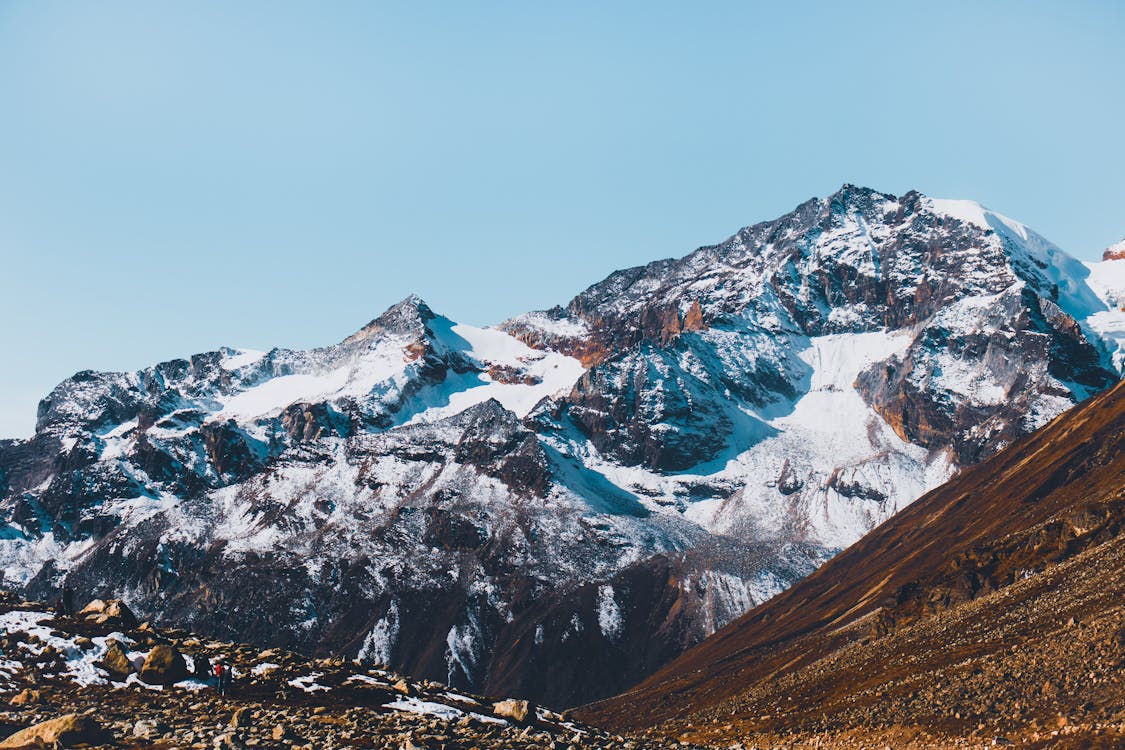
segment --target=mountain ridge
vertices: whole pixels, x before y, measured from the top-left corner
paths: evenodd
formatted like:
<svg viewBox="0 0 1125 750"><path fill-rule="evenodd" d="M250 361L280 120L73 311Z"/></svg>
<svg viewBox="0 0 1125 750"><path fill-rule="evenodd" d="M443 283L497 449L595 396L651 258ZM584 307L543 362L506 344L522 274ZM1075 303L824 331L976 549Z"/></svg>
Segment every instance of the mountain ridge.
<svg viewBox="0 0 1125 750"><path fill-rule="evenodd" d="M35 437L0 443L0 548L7 584L47 597L70 585L92 596L125 598L139 610L200 630L257 637L311 652L378 655L403 670L468 688L524 694L560 707L618 691L735 617L779 592L961 468L990 455L1119 377L1125 331L1112 272L1078 263L1018 223L959 203L953 210L915 192L899 197L850 186L685 256L613 274L561 306L485 328L455 324L413 294L336 344L307 351L222 349L128 373L78 373L43 399ZM240 604L235 572L266 594L253 608ZM565 683L540 676L564 660L573 672ZM628 644L650 636L656 641L644 655Z"/></svg>

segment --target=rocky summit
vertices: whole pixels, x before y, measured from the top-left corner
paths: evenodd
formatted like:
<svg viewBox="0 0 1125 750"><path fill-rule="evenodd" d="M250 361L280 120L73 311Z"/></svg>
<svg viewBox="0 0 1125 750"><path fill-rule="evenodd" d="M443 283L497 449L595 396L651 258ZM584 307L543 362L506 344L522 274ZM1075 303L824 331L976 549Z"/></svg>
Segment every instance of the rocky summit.
<svg viewBox="0 0 1125 750"><path fill-rule="evenodd" d="M521 315L490 329L457 324L410 296L337 344L309 351L221 349L127 373L79 372L43 398L32 438L0 441L0 561L6 586L69 608L93 598L122 600L142 618L200 633L318 656L387 664L417 677L562 708L609 696L639 681L744 612L781 592L932 488L1010 445L1119 379L1125 363L1125 259L1082 264L1022 224L967 201L941 201L912 192L899 197L849 185L688 255L614 273L561 307Z"/></svg>
<svg viewBox="0 0 1125 750"><path fill-rule="evenodd" d="M610 748L656 749L672 746L660 741L636 740L589 727L526 700L484 698L340 658L311 660L280 649L261 650L248 645L197 637L185 632L98 618L98 613L64 616L42 603L26 602L0 591L0 686L8 700L0 712L0 748L99 747L148 749L197 748L202 750L375 748L403 750ZM229 691L220 695L211 665L224 664L234 675ZM146 674L152 662L170 660L183 664L183 673ZM124 673L105 664L114 652L126 654Z"/></svg>

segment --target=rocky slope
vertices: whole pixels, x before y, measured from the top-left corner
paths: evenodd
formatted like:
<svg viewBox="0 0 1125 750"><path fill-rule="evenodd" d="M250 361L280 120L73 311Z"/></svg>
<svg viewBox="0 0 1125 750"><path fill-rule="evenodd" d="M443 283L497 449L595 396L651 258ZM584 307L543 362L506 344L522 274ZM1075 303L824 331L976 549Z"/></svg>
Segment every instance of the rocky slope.
<svg viewBox="0 0 1125 750"><path fill-rule="evenodd" d="M105 617L103 609L88 615L64 616L45 606L0 593L0 686L7 698L0 716L0 747L35 747L32 734L65 748L73 745L140 748L344 748L353 747L421 750L425 748L658 748L666 745L658 741L636 741L586 726L524 701L487 699L426 681L414 681L384 669L336 658L313 661L283 650L262 650L242 644L213 640L137 623L127 608ZM229 694L219 695L209 665L218 663L232 667L235 675ZM162 663L157 654L170 654Z"/></svg>
<svg viewBox="0 0 1125 750"><path fill-rule="evenodd" d="M736 740L751 744L797 743L824 746L953 746L957 741L1042 747L1120 747L1125 740L1125 417L1125 384L1119 384L926 496L780 596L738 620L625 695L579 712L582 717L622 728L657 727L653 734L726 744Z"/></svg>
<svg viewBox="0 0 1125 750"><path fill-rule="evenodd" d="M758 603L779 592L964 466L977 462L1119 378L1125 342L1123 260L1083 266L1021 224L971 204L848 187L691 255L613 274L562 308L524 315L489 330L456 324L410 297L338 344L311 351L224 349L130 373L78 373L43 400L34 437L0 442L0 559L6 584L39 597L119 597L160 622L309 653L363 658L470 690L527 696L561 708L624 689Z"/></svg>

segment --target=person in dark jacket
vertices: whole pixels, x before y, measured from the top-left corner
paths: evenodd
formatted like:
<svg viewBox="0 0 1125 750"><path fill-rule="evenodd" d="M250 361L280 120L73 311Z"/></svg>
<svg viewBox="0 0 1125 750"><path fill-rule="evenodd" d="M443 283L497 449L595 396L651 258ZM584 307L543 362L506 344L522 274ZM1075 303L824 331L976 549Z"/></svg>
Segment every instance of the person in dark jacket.
<svg viewBox="0 0 1125 750"><path fill-rule="evenodd" d="M228 664L224 664L223 675L223 685L222 694L228 697L231 693L234 673L232 667Z"/></svg>

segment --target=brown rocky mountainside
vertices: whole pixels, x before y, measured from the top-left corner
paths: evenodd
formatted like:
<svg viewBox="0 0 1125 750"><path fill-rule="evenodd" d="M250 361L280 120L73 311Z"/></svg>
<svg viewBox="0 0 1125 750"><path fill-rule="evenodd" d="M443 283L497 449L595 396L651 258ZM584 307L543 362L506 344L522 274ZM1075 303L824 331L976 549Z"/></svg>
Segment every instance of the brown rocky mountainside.
<svg viewBox="0 0 1125 750"><path fill-rule="evenodd" d="M707 743L804 746L952 746L970 742L1038 747L1125 747L1125 441L1125 384L1119 384L920 499L797 585L723 629L630 692L581 710L583 720Z"/></svg>

